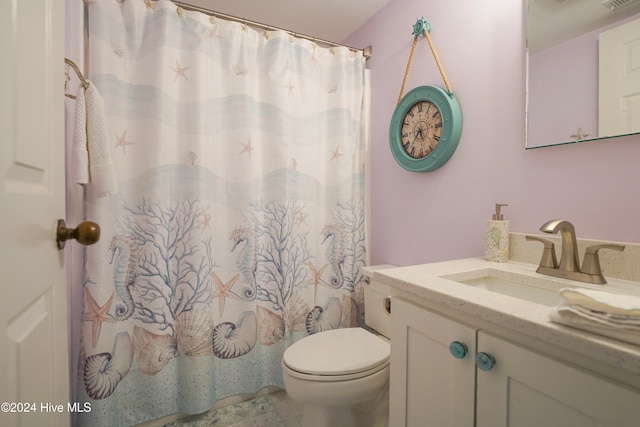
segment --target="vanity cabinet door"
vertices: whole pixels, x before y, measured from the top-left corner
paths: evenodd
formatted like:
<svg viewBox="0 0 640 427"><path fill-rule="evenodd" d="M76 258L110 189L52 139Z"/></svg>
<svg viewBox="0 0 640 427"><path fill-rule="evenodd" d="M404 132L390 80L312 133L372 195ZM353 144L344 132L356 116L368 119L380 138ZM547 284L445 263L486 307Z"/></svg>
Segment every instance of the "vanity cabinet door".
<svg viewBox="0 0 640 427"><path fill-rule="evenodd" d="M640 419L640 391L627 388L592 374L498 338L483 331L478 331L478 351L494 358L495 362L489 371L477 370L477 404L476 427L525 426L570 427L608 426L613 427L637 427Z"/></svg>
<svg viewBox="0 0 640 427"><path fill-rule="evenodd" d="M392 298L391 309L392 326L390 376L390 425L395 427L432 426L470 427L474 425L475 337L475 330L399 298ZM454 349L450 351L450 345L455 342Z"/></svg>

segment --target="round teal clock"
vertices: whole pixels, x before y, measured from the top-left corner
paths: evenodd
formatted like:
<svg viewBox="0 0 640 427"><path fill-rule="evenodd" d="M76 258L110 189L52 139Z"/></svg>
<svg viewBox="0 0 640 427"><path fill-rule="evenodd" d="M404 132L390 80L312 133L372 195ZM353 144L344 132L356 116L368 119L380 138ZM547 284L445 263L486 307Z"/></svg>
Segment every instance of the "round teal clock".
<svg viewBox="0 0 640 427"><path fill-rule="evenodd" d="M461 135L462 125L462 116L459 104L453 95L441 88L432 86L421 86L413 89L405 95L397 105L392 117L389 132L390 147L395 160L406 170L414 172L427 172L437 169L446 163L456 150Z"/></svg>

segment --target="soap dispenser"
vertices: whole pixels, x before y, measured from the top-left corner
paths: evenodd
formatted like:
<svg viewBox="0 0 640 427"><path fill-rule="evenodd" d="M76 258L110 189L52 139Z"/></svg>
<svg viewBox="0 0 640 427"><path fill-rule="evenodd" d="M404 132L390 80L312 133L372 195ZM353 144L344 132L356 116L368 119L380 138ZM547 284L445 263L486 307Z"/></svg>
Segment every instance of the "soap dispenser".
<svg viewBox="0 0 640 427"><path fill-rule="evenodd" d="M485 232L485 259L494 262L508 262L509 258L509 221L504 220L500 209L508 204L495 204L495 213L492 215L492 219L487 221Z"/></svg>

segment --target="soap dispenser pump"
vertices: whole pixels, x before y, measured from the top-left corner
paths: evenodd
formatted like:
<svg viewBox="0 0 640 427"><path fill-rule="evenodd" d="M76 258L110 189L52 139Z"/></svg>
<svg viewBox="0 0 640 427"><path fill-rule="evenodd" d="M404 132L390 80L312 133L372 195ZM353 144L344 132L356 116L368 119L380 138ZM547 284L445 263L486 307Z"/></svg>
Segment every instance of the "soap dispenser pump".
<svg viewBox="0 0 640 427"><path fill-rule="evenodd" d="M508 262L509 258L509 221L504 220L501 208L509 205L505 204L497 204L495 206L495 212L492 216L491 220L487 221L485 232L485 259L494 262Z"/></svg>

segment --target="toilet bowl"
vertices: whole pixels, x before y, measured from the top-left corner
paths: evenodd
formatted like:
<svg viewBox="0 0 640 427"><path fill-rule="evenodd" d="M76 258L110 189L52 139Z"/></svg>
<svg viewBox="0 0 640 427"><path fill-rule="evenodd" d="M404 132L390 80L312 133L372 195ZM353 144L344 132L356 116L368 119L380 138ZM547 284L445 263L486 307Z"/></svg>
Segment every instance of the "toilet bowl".
<svg viewBox="0 0 640 427"><path fill-rule="evenodd" d="M368 331L361 327L329 330L310 335L296 342L285 351L282 360L283 378L286 391L292 400L303 404L303 426L308 427L388 427L389 396L388 392L390 344L387 338ZM382 301L389 295L390 289L384 285L375 283L371 278L376 267L366 267L365 274L368 279L365 286L365 323L378 332L383 332L388 336L390 328L390 317Z"/></svg>

